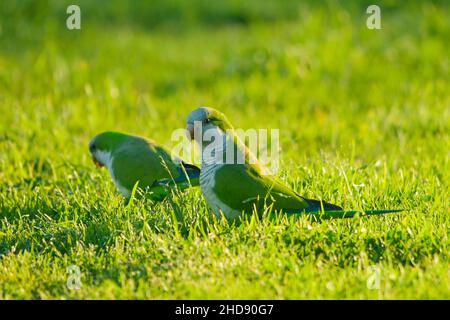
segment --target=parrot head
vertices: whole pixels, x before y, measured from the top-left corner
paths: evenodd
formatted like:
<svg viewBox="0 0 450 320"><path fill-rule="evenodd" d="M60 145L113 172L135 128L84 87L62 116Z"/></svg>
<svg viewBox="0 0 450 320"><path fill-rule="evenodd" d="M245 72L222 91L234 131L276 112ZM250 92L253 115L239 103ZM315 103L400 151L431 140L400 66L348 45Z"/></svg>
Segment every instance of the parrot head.
<svg viewBox="0 0 450 320"><path fill-rule="evenodd" d="M112 152L116 149L124 142L131 137L124 134L116 132L108 131L99 134L92 138L89 144L89 150L91 154L92 158L94 162L98 167L109 166L112 158Z"/></svg>
<svg viewBox="0 0 450 320"><path fill-rule="evenodd" d="M230 123L224 114L217 110L212 108L204 107L200 107L190 112L187 119L187 126L186 128L189 134L189 138L192 140L198 137L203 137L203 134L208 130L219 130L223 132L233 129L232 125ZM200 126L195 124L197 123L202 125Z"/></svg>

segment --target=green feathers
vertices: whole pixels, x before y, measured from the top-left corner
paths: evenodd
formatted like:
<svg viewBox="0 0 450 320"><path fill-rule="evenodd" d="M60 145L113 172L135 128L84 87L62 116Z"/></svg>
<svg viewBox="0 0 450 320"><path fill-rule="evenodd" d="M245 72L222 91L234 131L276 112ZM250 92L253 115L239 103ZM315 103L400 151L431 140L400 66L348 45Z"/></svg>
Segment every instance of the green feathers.
<svg viewBox="0 0 450 320"><path fill-rule="evenodd" d="M202 153L202 171L194 165L184 163L181 159L172 157L167 149L148 139L116 132L104 132L94 137L88 146L95 164L107 167L118 190L128 199L136 193L145 195L151 199L158 201L163 200L173 188L183 189L199 185L206 201L219 216L221 212L230 218L239 217L243 212L248 213L256 209L260 211L269 206L273 211L291 215L306 214L322 219L353 217L357 214L368 215L376 215L402 211L389 209L383 210L347 211L336 205L319 200L308 199L301 196L273 175L267 175L268 169L258 162L255 156L237 136L231 124L223 113L211 108L202 108L194 109L189 115L187 121L187 128L191 138L196 140L202 149L208 146L202 138L208 130L213 133L218 147L213 158L208 158ZM225 150L234 150L245 162L219 162L215 160L226 158ZM200 123L200 132L197 130Z"/></svg>
<svg viewBox="0 0 450 320"><path fill-rule="evenodd" d="M104 132L94 137L89 144L89 148L94 161L99 167L104 166L108 169L115 184L118 189L126 198L130 197L134 186L138 182L138 189L139 193L144 193L150 198L157 201L163 200L169 192L171 188L176 186L183 189L195 184L195 178L199 176L200 171L197 167L183 163L180 158L172 158L168 150L152 141L144 138L125 134L117 132ZM155 182L162 179L173 180L173 184L164 188L160 186L154 187Z"/></svg>
<svg viewBox="0 0 450 320"><path fill-rule="evenodd" d="M308 199L299 195L274 176L267 175L264 166L257 161L248 161L256 159L250 150L237 137L232 126L223 113L211 108L199 108L192 111L187 118L187 127L190 132L194 132L195 124L201 123L203 136L210 130L215 135L219 142L216 151L216 159L226 159L225 150L235 150L244 155L245 163L220 163L212 161L204 156L202 158L202 172L200 176L200 185L205 199L217 215L221 212L230 218L238 217L243 211L248 213L256 209L260 212L265 206L269 206L275 211L281 211L288 214L318 214L323 218L340 218L354 216L358 211L346 211L336 205L317 200ZM379 214L399 211L397 210L370 210L365 214ZM204 149L208 146L196 136L195 140L200 143L200 147Z"/></svg>

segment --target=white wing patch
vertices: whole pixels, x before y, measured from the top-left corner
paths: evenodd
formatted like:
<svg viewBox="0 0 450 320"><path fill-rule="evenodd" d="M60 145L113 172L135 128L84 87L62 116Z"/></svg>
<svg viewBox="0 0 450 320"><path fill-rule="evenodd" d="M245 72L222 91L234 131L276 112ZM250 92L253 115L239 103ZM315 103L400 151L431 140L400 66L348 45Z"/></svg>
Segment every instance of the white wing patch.
<svg viewBox="0 0 450 320"><path fill-rule="evenodd" d="M242 201L243 205L244 204L251 201L256 200L259 198L257 197L251 197L249 198L248 198Z"/></svg>
<svg viewBox="0 0 450 320"><path fill-rule="evenodd" d="M277 192L278 193L274 193L277 194L281 197L286 198L291 198L291 196L286 194Z"/></svg>

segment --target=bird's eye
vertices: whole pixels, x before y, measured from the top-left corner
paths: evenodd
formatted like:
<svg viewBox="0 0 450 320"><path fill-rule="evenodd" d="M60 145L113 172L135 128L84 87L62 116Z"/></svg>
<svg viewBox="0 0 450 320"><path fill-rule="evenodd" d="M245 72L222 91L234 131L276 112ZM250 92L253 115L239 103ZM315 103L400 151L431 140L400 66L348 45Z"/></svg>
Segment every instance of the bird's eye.
<svg viewBox="0 0 450 320"><path fill-rule="evenodd" d="M90 152L94 152L96 148L94 144L90 144L89 147Z"/></svg>
<svg viewBox="0 0 450 320"><path fill-rule="evenodd" d="M204 121L204 123L209 123L210 121L209 117L208 119L207 117Z"/></svg>

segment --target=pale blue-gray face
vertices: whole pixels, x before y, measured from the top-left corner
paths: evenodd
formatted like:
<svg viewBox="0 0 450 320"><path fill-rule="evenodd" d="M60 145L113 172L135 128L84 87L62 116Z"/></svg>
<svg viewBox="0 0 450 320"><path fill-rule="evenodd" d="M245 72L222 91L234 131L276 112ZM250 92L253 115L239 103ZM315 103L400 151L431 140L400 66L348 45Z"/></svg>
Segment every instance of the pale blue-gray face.
<svg viewBox="0 0 450 320"><path fill-rule="evenodd" d="M195 109L189 113L188 117L187 118L187 124L191 124L193 125L195 121L199 121L202 122L208 119L210 113L207 107L200 107L196 109Z"/></svg>
<svg viewBox="0 0 450 320"><path fill-rule="evenodd" d="M209 119L211 112L209 108L205 107L200 107L190 112L187 118L187 125L186 129L189 131L190 139L194 139L195 136L199 137L199 134L203 135L206 130L213 129L215 126ZM201 132L194 132L196 123L201 124Z"/></svg>

